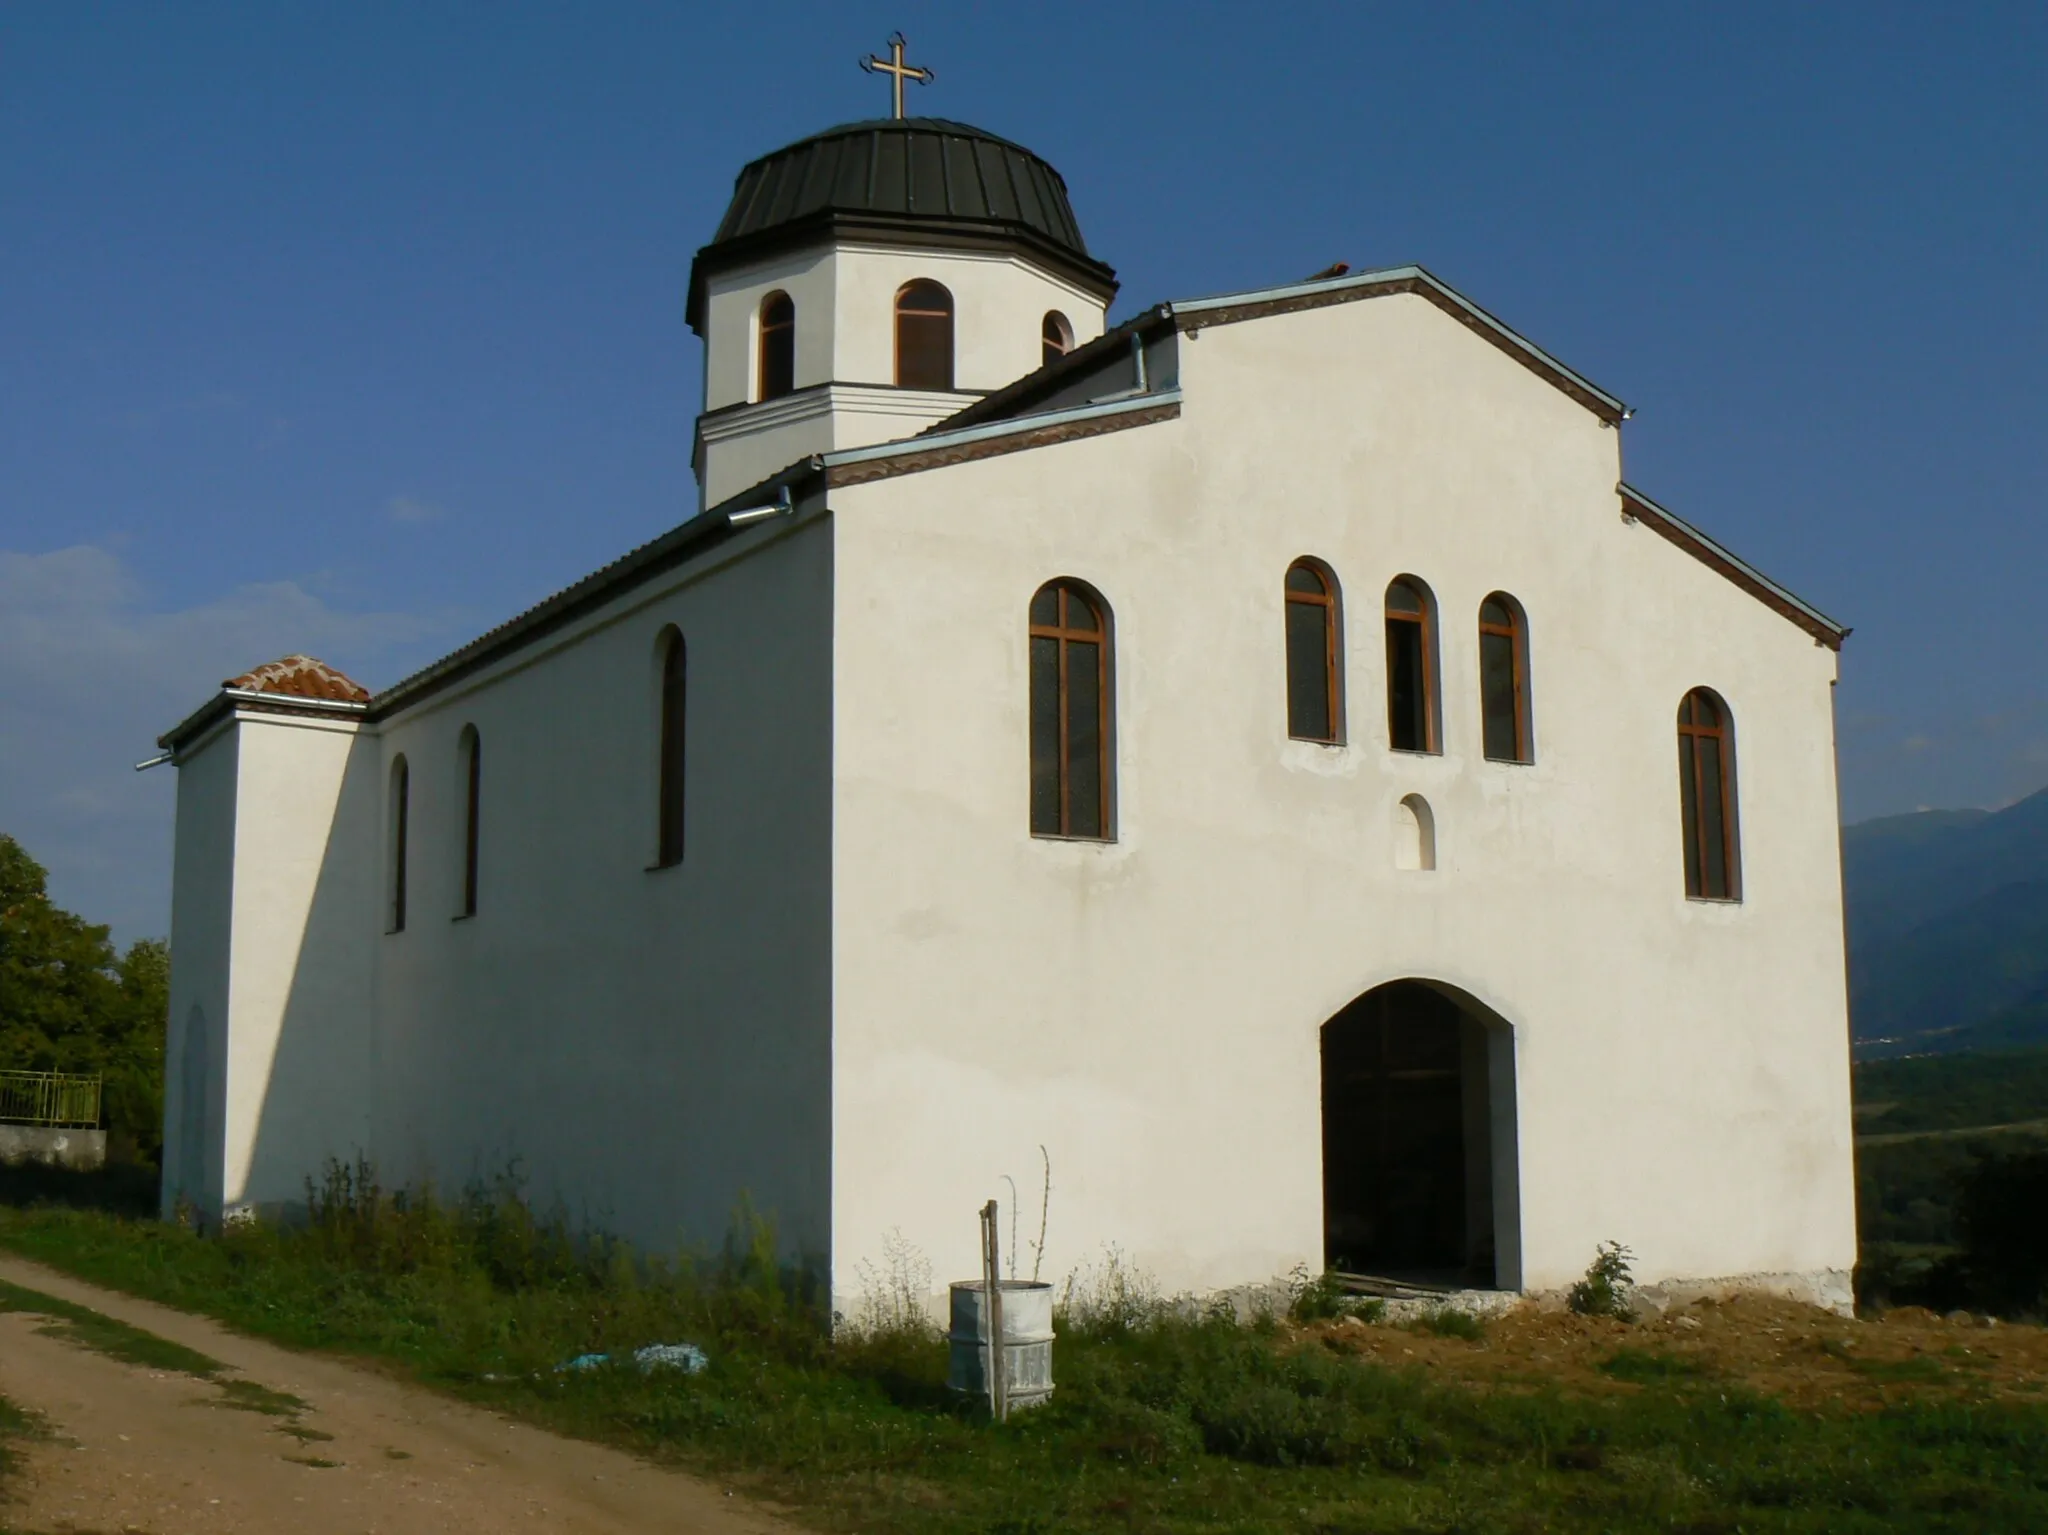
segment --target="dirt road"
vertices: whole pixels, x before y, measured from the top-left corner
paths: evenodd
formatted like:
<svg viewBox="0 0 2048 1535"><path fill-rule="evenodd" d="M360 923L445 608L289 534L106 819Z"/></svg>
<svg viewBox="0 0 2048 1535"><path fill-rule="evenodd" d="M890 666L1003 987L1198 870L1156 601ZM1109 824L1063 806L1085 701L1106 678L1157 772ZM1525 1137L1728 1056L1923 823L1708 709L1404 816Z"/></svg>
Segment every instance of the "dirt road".
<svg viewBox="0 0 2048 1535"><path fill-rule="evenodd" d="M230 1391L187 1373L141 1368L39 1332L41 1318L21 1312L0 1314L0 1396L44 1416L55 1436L22 1447L27 1471L0 1512L0 1525L30 1531L146 1532L150 1535L417 1535L530 1530L595 1535L791 1535L793 1527L705 1482L656 1468L609 1449L560 1438L346 1364L241 1338L211 1322L93 1287L24 1261L0 1257L0 1279L83 1306L219 1360L252 1386ZM258 1387L303 1400L303 1409L284 1410ZM235 1410L238 1398L271 1410Z"/></svg>

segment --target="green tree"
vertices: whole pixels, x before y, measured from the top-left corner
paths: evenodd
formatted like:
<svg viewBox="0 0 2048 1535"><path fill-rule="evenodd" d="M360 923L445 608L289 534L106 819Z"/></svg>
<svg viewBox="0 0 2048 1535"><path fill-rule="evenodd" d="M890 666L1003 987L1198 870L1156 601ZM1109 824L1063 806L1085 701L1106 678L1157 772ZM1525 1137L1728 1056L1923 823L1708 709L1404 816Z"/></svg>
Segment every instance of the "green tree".
<svg viewBox="0 0 2048 1535"><path fill-rule="evenodd" d="M109 1154L117 1160L159 1164L162 1140L164 1055L169 1007L170 952L167 941L143 938L132 943L115 968L120 1004L115 1028L107 1041L102 1067L105 1077L105 1115L110 1135Z"/></svg>
<svg viewBox="0 0 2048 1535"><path fill-rule="evenodd" d="M0 832L0 1069L101 1073L107 1085L103 1108L115 1156L154 1161L161 1142L162 1054L168 1011L168 948L161 940L139 940L118 958L106 926L92 924L49 901L46 870L12 837Z"/></svg>

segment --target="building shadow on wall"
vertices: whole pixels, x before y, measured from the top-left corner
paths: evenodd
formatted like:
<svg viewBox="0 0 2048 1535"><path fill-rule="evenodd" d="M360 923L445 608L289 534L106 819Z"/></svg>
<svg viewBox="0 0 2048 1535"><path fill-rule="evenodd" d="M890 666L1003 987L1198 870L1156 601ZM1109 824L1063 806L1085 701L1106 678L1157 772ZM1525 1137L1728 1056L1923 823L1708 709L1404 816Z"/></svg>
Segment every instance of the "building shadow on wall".
<svg viewBox="0 0 2048 1535"><path fill-rule="evenodd" d="M382 767L378 740L370 735L351 738L296 952L275 958L289 969L263 968L287 977L265 1074L246 1039L238 1042L239 1066L252 1079L236 1092L254 1118L242 1203L269 1214L302 1208L309 1179L318 1180L330 1160L349 1162L373 1152L378 1045L375 1028L382 843ZM276 999L236 996L237 1027L263 1018Z"/></svg>

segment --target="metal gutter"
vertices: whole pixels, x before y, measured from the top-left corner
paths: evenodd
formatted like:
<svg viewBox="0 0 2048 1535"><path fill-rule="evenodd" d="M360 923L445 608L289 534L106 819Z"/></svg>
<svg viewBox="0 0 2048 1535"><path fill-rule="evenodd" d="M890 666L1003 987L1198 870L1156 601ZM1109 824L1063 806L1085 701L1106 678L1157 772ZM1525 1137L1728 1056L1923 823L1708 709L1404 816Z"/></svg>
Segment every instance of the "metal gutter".
<svg viewBox="0 0 2048 1535"><path fill-rule="evenodd" d="M1127 340L1136 339L1141 345L1145 331L1168 325L1164 305L1156 305L1142 311L1076 347L1058 359L1015 380L926 429L929 434L952 430L946 423L966 418L971 425L990 417L1010 418L1001 414L1015 402L1055 391L1068 376L1093 366Z"/></svg>
<svg viewBox="0 0 2048 1535"><path fill-rule="evenodd" d="M812 459L811 463L826 469L903 456L918 455L1070 424L1119 416L1160 406L1181 404L1181 392L1177 387L1140 396L1015 417L985 425L921 434L915 437L872 446L827 452Z"/></svg>
<svg viewBox="0 0 2048 1535"><path fill-rule="evenodd" d="M1435 294L1457 307L1478 324L1591 395L1623 417L1631 413L1625 403L1576 372L1421 267L1411 264L1332 278L1173 302L1160 306L1170 316L1181 318L1254 305L1279 304L1298 299L1340 294L1351 289L1376 287L1395 282L1411 282L1428 287Z"/></svg>
<svg viewBox="0 0 2048 1535"><path fill-rule="evenodd" d="M367 715L370 705L366 702L315 698L223 686L202 705L157 739L158 746L167 749L174 758L180 745L200 733L218 713L231 712L238 705L251 705L267 711L286 711L296 714L327 714L362 717Z"/></svg>
<svg viewBox="0 0 2048 1535"><path fill-rule="evenodd" d="M324 699L230 687L223 687L220 696L236 702L249 701L273 704L287 704L295 709L359 714L367 712L368 703L361 701Z"/></svg>
<svg viewBox="0 0 2048 1535"><path fill-rule="evenodd" d="M1632 503L1667 523L1685 538L1696 543L1715 560L1724 564L1743 579L1798 613L1832 636L1837 645L1853 631L1825 614L1730 551L1714 539L1624 481L1616 487L1625 504Z"/></svg>

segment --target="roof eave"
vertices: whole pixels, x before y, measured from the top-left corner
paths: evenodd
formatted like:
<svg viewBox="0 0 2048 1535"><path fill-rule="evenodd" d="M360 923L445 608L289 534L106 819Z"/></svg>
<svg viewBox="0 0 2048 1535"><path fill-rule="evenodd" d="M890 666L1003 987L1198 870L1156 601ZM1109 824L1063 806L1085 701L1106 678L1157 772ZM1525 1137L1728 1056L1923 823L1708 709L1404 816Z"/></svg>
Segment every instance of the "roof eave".
<svg viewBox="0 0 2048 1535"><path fill-rule="evenodd" d="M703 246L693 258L686 300L686 321L697 335L704 336L704 312L711 277L724 270L780 253L843 242L901 243L924 248L988 249L1008 245L1108 305L1119 290L1114 268L1024 225L999 219L938 219L927 216L826 208L798 219Z"/></svg>
<svg viewBox="0 0 2048 1535"><path fill-rule="evenodd" d="M1710 566L1813 636L1816 642L1838 652L1853 629L1836 621L1767 576L1714 539L1625 482L1617 486L1625 513Z"/></svg>
<svg viewBox="0 0 2048 1535"><path fill-rule="evenodd" d="M1618 424L1633 412L1621 399L1591 382L1419 265L1409 264L1337 277L1173 302L1161 307L1186 331L1298 310L1322 307L1395 292L1415 292L1454 315L1476 332L1522 361L1611 424Z"/></svg>
<svg viewBox="0 0 2048 1535"><path fill-rule="evenodd" d="M553 594L449 654L374 695L367 706L371 720L380 720L443 686L488 665L502 655L597 608L623 590L683 564L720 545L739 531L730 524L731 513L776 500L785 487L793 490L819 471L815 457L797 461L762 481L681 522L667 532Z"/></svg>
<svg viewBox="0 0 2048 1535"><path fill-rule="evenodd" d="M291 714L305 716L354 717L360 719L367 715L369 704L362 701L324 699L224 686L191 714L156 739L160 749L175 752L185 743L202 733L223 713L245 708L258 712Z"/></svg>
<svg viewBox="0 0 2048 1535"><path fill-rule="evenodd" d="M1163 407L1177 407L1183 400L1179 388L1144 393L1115 401L1087 404L947 430L932 429L910 438L825 453L817 459L829 474L839 468L890 459L935 454L1010 437L1096 421L1105 421Z"/></svg>
<svg viewBox="0 0 2048 1535"><path fill-rule="evenodd" d="M1057 388L1063 378L1092 366L1095 361L1124 346L1132 336L1158 330L1169 324L1168 306L1163 304L1146 309L1059 357L925 429L919 436L928 437L998 418L1014 404Z"/></svg>

